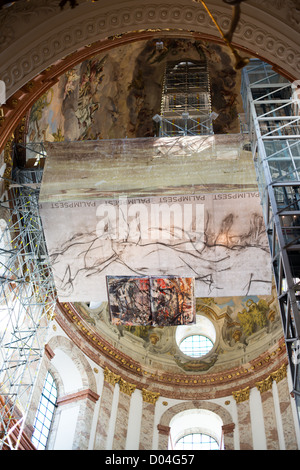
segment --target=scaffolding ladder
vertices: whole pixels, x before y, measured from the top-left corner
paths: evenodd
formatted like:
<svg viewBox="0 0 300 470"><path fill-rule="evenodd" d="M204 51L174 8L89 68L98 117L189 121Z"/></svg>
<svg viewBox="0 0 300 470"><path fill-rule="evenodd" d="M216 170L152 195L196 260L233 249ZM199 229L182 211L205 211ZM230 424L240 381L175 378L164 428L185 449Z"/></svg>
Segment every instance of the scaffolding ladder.
<svg viewBox="0 0 300 470"><path fill-rule="evenodd" d="M185 136L206 135L213 134L211 104L210 81L206 63L202 61L190 62L192 61L184 60L180 62L167 62L164 75L160 115L155 115L153 119L159 124L159 137Z"/></svg>
<svg viewBox="0 0 300 470"><path fill-rule="evenodd" d="M2 200L0 204L1 215L0 224L0 364L0 450L7 449L15 450L19 447L27 416L39 368L44 351L45 340L50 321L53 317L56 300L56 293L39 213L39 192L42 176L42 169L38 168L20 169L16 168L9 183L8 200Z"/></svg>
<svg viewBox="0 0 300 470"><path fill-rule="evenodd" d="M271 258L288 358L293 384L293 389L298 413L300 417L300 385L299 374L300 352L300 127L299 104L293 93L292 83L274 71L270 65L255 59L250 61L249 65L243 69L242 82L242 96L249 127L249 135L256 171L258 184L271 254Z"/></svg>

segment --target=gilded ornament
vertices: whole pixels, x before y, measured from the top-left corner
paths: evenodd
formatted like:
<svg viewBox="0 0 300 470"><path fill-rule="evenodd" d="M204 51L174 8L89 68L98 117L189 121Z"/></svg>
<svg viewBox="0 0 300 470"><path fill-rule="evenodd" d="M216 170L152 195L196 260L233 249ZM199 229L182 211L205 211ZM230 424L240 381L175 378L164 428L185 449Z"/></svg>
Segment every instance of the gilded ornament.
<svg viewBox="0 0 300 470"><path fill-rule="evenodd" d="M131 396L134 391L135 391L136 387L136 385L130 383L125 381L124 379L120 378L120 379L118 382L118 383L120 387L120 391L130 396Z"/></svg>
<svg viewBox="0 0 300 470"><path fill-rule="evenodd" d="M159 337L158 335L153 333L154 334L150 334L149 338L151 343L154 345L159 341Z"/></svg>
<svg viewBox="0 0 300 470"><path fill-rule="evenodd" d="M235 330L232 334L232 336L235 342L239 342L240 339L242 334L241 330Z"/></svg>
<svg viewBox="0 0 300 470"><path fill-rule="evenodd" d="M237 391L232 392L232 394L237 403L240 403L245 401L249 399L250 393L250 388L249 386L245 388Z"/></svg>
<svg viewBox="0 0 300 470"><path fill-rule="evenodd" d="M287 376L287 365L285 364L283 364L279 369L271 374L272 378L278 383Z"/></svg>
<svg viewBox="0 0 300 470"><path fill-rule="evenodd" d="M160 395L160 393L153 392L143 388L142 391L142 393L143 401L156 405L155 404Z"/></svg>
<svg viewBox="0 0 300 470"><path fill-rule="evenodd" d="M106 367L104 370L104 380L114 386L119 381L121 377L119 375L115 374Z"/></svg>
<svg viewBox="0 0 300 470"><path fill-rule="evenodd" d="M260 392L261 393L268 391L272 388L272 386L273 380L271 375L265 379L261 381L260 381L255 384L258 389Z"/></svg>

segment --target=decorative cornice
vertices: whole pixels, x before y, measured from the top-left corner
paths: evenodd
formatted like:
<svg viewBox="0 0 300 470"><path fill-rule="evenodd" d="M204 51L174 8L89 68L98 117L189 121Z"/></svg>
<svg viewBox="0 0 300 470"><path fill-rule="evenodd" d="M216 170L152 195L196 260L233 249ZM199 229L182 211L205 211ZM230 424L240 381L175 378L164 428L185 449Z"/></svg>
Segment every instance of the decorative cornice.
<svg viewBox="0 0 300 470"><path fill-rule="evenodd" d="M262 393L271 389L274 380L277 384L287 376L287 365L283 364L279 369L271 373L269 376L255 384L259 391Z"/></svg>
<svg viewBox="0 0 300 470"><path fill-rule="evenodd" d="M26 40L31 42L31 48L21 37L17 38L18 31L10 35L6 31L6 38L11 38L10 43L5 44L4 55L5 51L11 54L1 78L6 82L7 90L18 88L34 78L40 70L44 70L55 62L81 48L91 44L97 39L102 39L118 37L129 32L144 30L160 31L162 30L193 31L201 35L205 34L215 39L220 39L219 33L202 7L191 2L172 3L161 1L162 2L132 3L119 5L113 0L109 6L104 6L100 4L81 6L73 12L67 11L57 13L44 18L44 29L39 31L39 24L35 22ZM234 39L239 46L249 49L255 54L267 55L269 59L280 65L284 57L295 72L300 72L299 53L296 46L285 33L285 25L288 29L287 19L281 16L281 20L273 18L257 6L249 10L246 5L243 9L243 15L235 32ZM224 4L212 5L212 12L222 30L226 31L229 27L231 20L231 7ZM27 19L37 12L26 10ZM11 20L10 29L17 28L18 24ZM27 47L26 53L20 47ZM23 12L18 12L20 19ZM35 38L39 32L39 39Z"/></svg>
<svg viewBox="0 0 300 470"><path fill-rule="evenodd" d="M122 375L128 373L131 377L130 382L136 384L138 388L142 387L148 379L157 386L173 387L174 396L176 396L176 388L188 387L190 394L197 393L197 389L205 390L209 387L215 388L217 386L222 390L226 389L228 394L232 393L232 387L236 387L238 382L248 387L254 387L259 377L266 377L266 368L269 372L277 366L275 374L283 367L286 367L287 359L284 338L282 337L273 351L269 351L261 355L247 365L216 373L186 374L179 374L168 372L152 371L141 364L135 361L121 351L114 347L98 335L81 317L72 304L59 304L59 309L69 323L70 321L80 334L87 341L76 340L76 335L72 334L72 339L81 349L83 344L89 344L99 353L93 357L94 362L98 356L102 360L106 358L113 362L116 369L122 371ZM68 328L58 313L56 319L68 336ZM84 353L90 354L86 347L85 347ZM100 360L99 365L105 367ZM116 376L121 377L117 373Z"/></svg>
<svg viewBox="0 0 300 470"><path fill-rule="evenodd" d="M281 367L273 372L265 378L263 380L255 382L255 385L261 393L270 390L272 387L273 381L276 381L277 384L287 376L287 364L283 364ZM250 386L246 387L246 388L232 392L232 394L238 404L249 399L250 395Z"/></svg>
<svg viewBox="0 0 300 470"><path fill-rule="evenodd" d="M1 134L0 151L18 123L38 98L57 82L59 76L75 65L94 55L133 41L155 38L158 34L167 37L191 37L201 40L223 43L218 32L201 6L191 3L166 3L162 2L131 5L113 6L114 1L108 8L96 2L77 10L74 14L70 12L47 15L44 10L45 29L30 41L31 34L36 35L41 26L38 16L39 9L30 12L30 5L26 11L26 21L35 16L34 26L30 32L26 31L26 39L31 42L26 46L21 37L16 40L17 30L13 33L5 32L5 38L8 42L0 55L3 68L0 72L0 79L6 83L7 104L3 105L0 117ZM243 10L243 15L234 34L234 47L267 61L292 81L298 79L300 72L300 58L299 47L291 37L293 29L282 15L282 21L271 17L267 12L260 13L259 7L247 9L247 4ZM221 28L226 31L231 23L231 7L224 4L213 6L213 13ZM12 30L14 22L4 25ZM68 22L61 21L64 15L68 15ZM265 14L274 24L264 20ZM52 7L47 1L47 8Z"/></svg>

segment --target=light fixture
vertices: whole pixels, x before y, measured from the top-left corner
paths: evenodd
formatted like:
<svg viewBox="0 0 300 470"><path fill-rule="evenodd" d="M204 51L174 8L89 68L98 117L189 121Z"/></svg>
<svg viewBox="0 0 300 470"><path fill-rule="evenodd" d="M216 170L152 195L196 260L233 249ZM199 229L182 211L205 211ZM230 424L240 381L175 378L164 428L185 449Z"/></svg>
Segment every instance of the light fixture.
<svg viewBox="0 0 300 470"><path fill-rule="evenodd" d="M158 51L163 50L164 45L162 41L160 40L159 39L156 43L156 50Z"/></svg>
<svg viewBox="0 0 300 470"><path fill-rule="evenodd" d="M162 117L160 115L156 114L155 114L152 119L156 122L158 123L162 121Z"/></svg>
<svg viewBox="0 0 300 470"><path fill-rule="evenodd" d="M210 118L213 120L217 119L219 116L219 114L215 112L211 112L210 114Z"/></svg>

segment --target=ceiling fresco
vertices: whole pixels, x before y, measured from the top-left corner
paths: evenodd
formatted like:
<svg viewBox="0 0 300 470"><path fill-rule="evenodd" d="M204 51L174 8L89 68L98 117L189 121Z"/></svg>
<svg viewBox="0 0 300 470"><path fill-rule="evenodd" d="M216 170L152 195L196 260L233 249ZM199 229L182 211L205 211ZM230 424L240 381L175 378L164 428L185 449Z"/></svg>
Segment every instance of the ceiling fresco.
<svg viewBox="0 0 300 470"><path fill-rule="evenodd" d="M179 60L183 58L193 60L207 60L211 83L212 110L218 114L218 118L214 121L214 132L219 134L240 132L239 113L242 112L240 96L240 72L236 71L226 48L213 43L188 39L169 39L164 39L162 50L157 50L155 40L132 43L94 57L74 67L61 77L57 84L47 91L34 105L31 110L27 135L30 142L97 139L107 139L155 136L157 131L152 117L160 111L160 106L164 71L166 62Z"/></svg>

